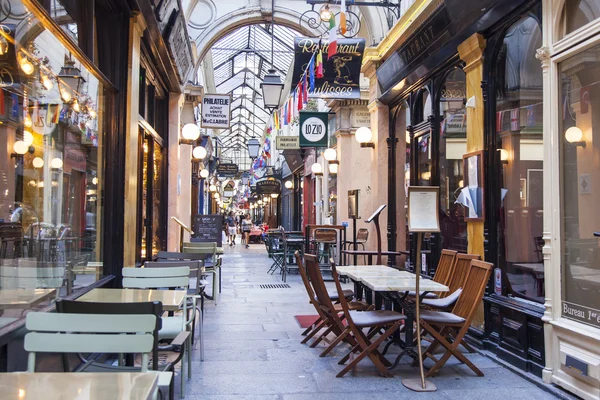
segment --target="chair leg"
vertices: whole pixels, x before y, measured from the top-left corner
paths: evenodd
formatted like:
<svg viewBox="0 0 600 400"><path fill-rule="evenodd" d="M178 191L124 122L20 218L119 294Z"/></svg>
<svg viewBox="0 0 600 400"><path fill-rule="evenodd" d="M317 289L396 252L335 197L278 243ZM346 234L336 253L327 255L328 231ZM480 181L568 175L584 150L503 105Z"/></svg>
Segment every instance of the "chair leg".
<svg viewBox="0 0 600 400"><path fill-rule="evenodd" d="M304 336L305 336L313 330L313 328L320 324L322 321L322 319L319 315L319 318L310 326L303 331L301 335Z"/></svg>
<svg viewBox="0 0 600 400"><path fill-rule="evenodd" d="M188 380L191 380L192 376L192 346L191 341L192 343L191 337L187 340L189 340L188 349L188 377L187 375ZM193 337L193 331L191 336Z"/></svg>
<svg viewBox="0 0 600 400"><path fill-rule="evenodd" d="M180 398L184 398L185 394L185 386L186 388L185 381L185 370L186 354L184 353L181 359L180 382ZM184 346L181 350L185 352L188 344L184 344Z"/></svg>
<svg viewBox="0 0 600 400"><path fill-rule="evenodd" d="M305 344L306 343L323 328L326 326L326 322L321 320L313 330L309 332L309 333L301 342L301 344Z"/></svg>
<svg viewBox="0 0 600 400"><path fill-rule="evenodd" d="M201 311L199 318L200 318L199 325L199 336L200 354L200 361L204 362L204 348L203 329L203 314Z"/></svg>
<svg viewBox="0 0 600 400"><path fill-rule="evenodd" d="M350 333L350 329L347 327L342 333L342 334L335 338L333 342L331 342L329 346L319 355L319 357L323 357L325 356L333 350L341 341L345 339L348 334Z"/></svg>

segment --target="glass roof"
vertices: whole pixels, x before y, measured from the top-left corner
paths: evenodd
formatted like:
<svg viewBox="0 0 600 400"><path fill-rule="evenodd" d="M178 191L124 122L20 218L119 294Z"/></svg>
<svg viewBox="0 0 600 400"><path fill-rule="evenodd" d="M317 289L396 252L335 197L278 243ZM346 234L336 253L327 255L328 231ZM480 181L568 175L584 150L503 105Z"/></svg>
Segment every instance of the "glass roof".
<svg viewBox="0 0 600 400"><path fill-rule="evenodd" d="M259 24L242 27L232 32L215 43L211 49L214 69L214 77L217 93L232 95L232 120L231 127L220 135L224 158L229 158L233 156L232 151L240 151L244 154L241 169L247 157L246 142L248 138L261 136L270 115L263 107L262 93L260 87L262 80L272 66L270 57L273 57L273 66L284 79L294 58L293 47L294 38L301 35L288 27L274 26L273 47L273 55L271 55L271 44L272 38L270 25Z"/></svg>

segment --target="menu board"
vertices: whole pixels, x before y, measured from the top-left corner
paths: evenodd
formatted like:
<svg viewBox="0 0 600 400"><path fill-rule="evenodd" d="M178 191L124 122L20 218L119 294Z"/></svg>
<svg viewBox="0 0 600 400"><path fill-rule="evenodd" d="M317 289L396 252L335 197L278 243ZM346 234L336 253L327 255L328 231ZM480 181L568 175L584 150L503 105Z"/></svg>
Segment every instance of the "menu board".
<svg viewBox="0 0 600 400"><path fill-rule="evenodd" d="M408 228L409 232L439 232L439 206L438 201L439 191L439 187L419 186L412 186L408 188Z"/></svg>
<svg viewBox="0 0 600 400"><path fill-rule="evenodd" d="M221 215L215 214L210 215L199 215L194 218L193 225L194 237L190 240L193 242L216 242L218 247L222 247L222 243L223 219Z"/></svg>

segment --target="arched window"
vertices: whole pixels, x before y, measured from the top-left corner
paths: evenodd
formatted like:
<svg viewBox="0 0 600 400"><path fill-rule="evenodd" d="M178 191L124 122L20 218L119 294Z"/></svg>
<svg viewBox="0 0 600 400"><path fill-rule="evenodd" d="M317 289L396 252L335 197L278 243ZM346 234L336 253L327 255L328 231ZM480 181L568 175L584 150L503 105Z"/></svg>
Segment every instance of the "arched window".
<svg viewBox="0 0 600 400"><path fill-rule="evenodd" d="M542 36L540 27L533 17L525 17L508 29L495 63L498 80L496 84L496 130L495 135L501 169L498 176L502 184L500 192L494 195L500 196L500 262L503 271L506 294L539 302L544 302L543 258L542 253L543 204L543 115L542 72L541 63L535 57L535 50L542 46Z"/></svg>
<svg viewBox="0 0 600 400"><path fill-rule="evenodd" d="M600 17L600 0L566 0L562 10L561 21L561 30L563 37L573 32Z"/></svg>

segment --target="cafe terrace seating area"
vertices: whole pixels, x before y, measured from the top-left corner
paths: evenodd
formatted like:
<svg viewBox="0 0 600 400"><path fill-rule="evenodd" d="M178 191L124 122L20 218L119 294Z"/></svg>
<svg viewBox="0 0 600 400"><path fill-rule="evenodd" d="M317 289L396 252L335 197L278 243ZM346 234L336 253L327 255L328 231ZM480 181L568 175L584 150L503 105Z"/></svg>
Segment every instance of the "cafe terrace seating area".
<svg viewBox="0 0 600 400"><path fill-rule="evenodd" d="M493 266L476 256L444 250L433 279L422 279L419 294L422 304L418 321L415 312L415 273L386 265L336 265L336 238L329 232L319 233L306 248L302 233L277 230L264 235L265 243L218 248L216 243L183 243L182 252L160 252L155 261L146 263L142 268L123 268L122 289L95 288L75 300L55 299L56 293L50 293L57 312L27 312L24 345L27 371L0 374L0 389L10 399L35 398L112 398L147 399L341 399L406 398L418 395L402 385L402 379L419 377L416 329L421 329L425 374L439 389L426 398L482 398L482 386L496 399L509 392L522 398L555 398L474 349L464 339L479 305ZM25 289L14 295L25 300Z"/></svg>

